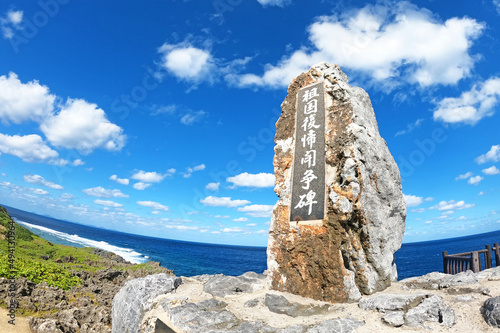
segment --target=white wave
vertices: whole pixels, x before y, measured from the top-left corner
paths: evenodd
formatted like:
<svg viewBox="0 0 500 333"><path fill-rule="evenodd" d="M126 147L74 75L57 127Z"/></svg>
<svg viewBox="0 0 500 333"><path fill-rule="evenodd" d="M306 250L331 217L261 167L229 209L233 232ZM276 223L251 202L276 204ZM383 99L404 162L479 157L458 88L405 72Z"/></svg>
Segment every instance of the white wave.
<svg viewBox="0 0 500 333"><path fill-rule="evenodd" d="M122 257L129 262L138 264L146 262L146 258L142 254L137 252L132 249L124 248L112 245L104 241L97 241L81 237L77 235L70 235L66 233L54 230L41 226L36 225L21 221L15 221L29 228L36 229L50 234L61 239L77 244L84 246L88 246L105 250L116 254Z"/></svg>

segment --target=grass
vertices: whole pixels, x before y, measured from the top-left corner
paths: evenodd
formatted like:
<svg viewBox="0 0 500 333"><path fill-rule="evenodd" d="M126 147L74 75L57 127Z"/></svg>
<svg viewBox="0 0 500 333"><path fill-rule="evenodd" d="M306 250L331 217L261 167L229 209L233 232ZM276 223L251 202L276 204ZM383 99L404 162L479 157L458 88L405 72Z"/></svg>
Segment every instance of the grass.
<svg viewBox="0 0 500 333"><path fill-rule="evenodd" d="M73 286L81 285L80 279L72 274L72 270L79 271L95 272L110 267L109 260L92 253L93 248L78 248L62 245L53 244L34 234L15 222L15 262L11 270L8 259L8 236L9 224L12 220L5 208L0 205L0 277L9 278L22 276L35 283L47 282L48 285L58 287L64 290L68 290ZM141 270L146 272L155 273L160 269L156 266L148 263L137 265L116 265L111 268L134 271Z"/></svg>

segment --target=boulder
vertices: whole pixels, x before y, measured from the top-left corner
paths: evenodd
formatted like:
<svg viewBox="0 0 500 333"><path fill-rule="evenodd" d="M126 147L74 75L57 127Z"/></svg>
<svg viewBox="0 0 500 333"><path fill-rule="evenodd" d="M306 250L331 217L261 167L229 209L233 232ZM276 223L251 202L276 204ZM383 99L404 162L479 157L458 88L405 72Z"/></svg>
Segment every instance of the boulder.
<svg viewBox="0 0 500 333"><path fill-rule="evenodd" d="M190 303L172 308L169 312L169 319L177 328L182 330L187 333L203 333L212 330L225 330L237 327L240 323L239 319L232 313L226 310L225 311L225 306L213 307L207 307L202 303L197 304L193 303Z"/></svg>
<svg viewBox="0 0 500 333"><path fill-rule="evenodd" d="M181 278L164 274L156 274L133 280L127 282L114 297L112 308L112 333L135 333L139 332L139 327L144 313L150 309L153 301L157 296L171 292L177 288L182 282Z"/></svg>
<svg viewBox="0 0 500 333"><path fill-rule="evenodd" d="M325 314L329 312L329 305L317 306L306 305L295 302L289 302L284 296L280 295L270 294L266 294L265 299L265 304L271 312L288 315L288 316L293 317L319 315Z"/></svg>
<svg viewBox="0 0 500 333"><path fill-rule="evenodd" d="M456 321L455 317L454 310L444 305L442 298L436 295L434 295L424 300L417 306L408 310L405 316L405 324L412 327L424 326L426 321L442 323L445 327L450 327L454 325Z"/></svg>
<svg viewBox="0 0 500 333"><path fill-rule="evenodd" d="M400 281L411 289L426 289L435 290L448 288L453 287L478 283L478 276L469 270L468 271L459 273L455 275L453 275L436 272L429 273L423 276L405 279Z"/></svg>
<svg viewBox="0 0 500 333"><path fill-rule="evenodd" d="M405 228L406 208L402 190L399 170L384 140L380 136L374 111L368 95L363 89L349 86L347 77L338 66L320 63L293 80L288 89L288 94L282 105L282 113L276 125L274 168L276 178L275 191L280 199L274 207L268 242L268 271L269 281L272 289L291 293L323 301L336 302L356 301L364 294L368 295L386 288L398 278L393 254L400 248ZM323 219L312 224L290 221L294 145L299 139L295 137L296 120L299 89L319 82L323 83L325 94L325 146L326 158L325 175L326 215Z"/></svg>
<svg viewBox="0 0 500 333"><path fill-rule="evenodd" d="M400 327L404 325L405 321L404 316L404 312L402 311L394 311L386 314L382 319L383 322L390 326L395 327Z"/></svg>
<svg viewBox="0 0 500 333"><path fill-rule="evenodd" d="M406 311L411 308L419 304L424 299L430 296L426 294L413 294L405 295L383 294L379 294L373 297L366 297L362 298L358 304L361 309L366 310L376 310L380 312L393 311Z"/></svg>
<svg viewBox="0 0 500 333"><path fill-rule="evenodd" d="M322 323L311 328L306 331L308 333L346 333L355 332L356 329L364 324L364 322L357 320L349 318L342 318L338 319L323 321Z"/></svg>
<svg viewBox="0 0 500 333"><path fill-rule="evenodd" d="M248 272L238 277L232 276L217 275L207 279L204 285L204 291L215 296L222 297L244 293L251 293L264 288L264 285L266 277L261 274L257 274L253 272Z"/></svg>
<svg viewBox="0 0 500 333"><path fill-rule="evenodd" d="M495 297L487 300L485 302L481 310L482 313L484 318L489 325L498 328L500 328L500 297Z"/></svg>

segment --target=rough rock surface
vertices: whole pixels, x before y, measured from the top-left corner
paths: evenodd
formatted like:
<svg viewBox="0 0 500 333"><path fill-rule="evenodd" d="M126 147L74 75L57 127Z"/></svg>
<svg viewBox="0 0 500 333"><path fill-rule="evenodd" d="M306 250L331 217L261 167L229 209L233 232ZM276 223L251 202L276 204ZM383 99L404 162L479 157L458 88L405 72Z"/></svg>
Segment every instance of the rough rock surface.
<svg viewBox="0 0 500 333"><path fill-rule="evenodd" d="M204 285L204 291L213 295L213 296L224 297L228 295L235 295L241 293L247 293L256 291L263 288L266 278L264 275L260 275L253 272L248 272L238 277L218 275L208 279Z"/></svg>
<svg viewBox="0 0 500 333"><path fill-rule="evenodd" d="M455 275L451 275L437 272L430 273L423 276L401 280L401 282L408 286L409 288L413 289L417 288L422 289L428 289L432 290L441 289L460 286L468 284L473 284L478 282L478 276L471 271L469 269L468 271L459 273Z"/></svg>
<svg viewBox="0 0 500 333"><path fill-rule="evenodd" d="M434 295L424 300L417 306L413 308L409 309L405 316L405 322L408 326L413 327L424 326L424 323L429 321L442 323L444 326L449 327L453 326L456 322L454 312L452 309L444 305L442 298L436 295Z"/></svg>
<svg viewBox="0 0 500 333"><path fill-rule="evenodd" d="M113 300L112 315L113 320L112 327L112 332L121 333L134 333L139 332L139 326L144 313L149 310L155 297L175 290L182 282L181 278L164 274L156 274L133 280L127 282L115 296Z"/></svg>
<svg viewBox="0 0 500 333"><path fill-rule="evenodd" d="M268 269L271 288L323 301L336 302L356 301L364 294L371 294L385 289L398 278L393 254L400 248L405 227L406 207L401 187L399 170L384 141L380 136L374 112L368 94L360 88L349 86L346 75L337 66L321 63L294 79L288 89L288 95L282 105L282 114L276 125L274 168L276 179L275 191L280 198L274 208L269 237L268 254ZM326 130L325 134L327 214L321 225L310 226L304 225L291 226L289 222L289 207L291 203L291 171L293 159L297 94L299 89L320 81L324 82L326 101Z"/></svg>
<svg viewBox="0 0 500 333"><path fill-rule="evenodd" d="M265 299L265 304L271 312L288 315L288 316L293 317L305 316L320 315L328 313L331 310L329 305L316 306L306 305L300 304L296 302L293 303L289 302L283 295L266 294Z"/></svg>
<svg viewBox="0 0 500 333"><path fill-rule="evenodd" d="M400 295L388 294L381 294L371 297L366 297L360 300L359 307L364 310L376 310L380 312L393 311L401 310L402 311L406 311L411 308L419 304L425 298L431 296L427 294L419 294Z"/></svg>
<svg viewBox="0 0 500 333"><path fill-rule="evenodd" d="M68 290L64 290L49 286L44 282L36 284L23 277L16 278L15 298L19 303L18 314L32 316L28 318L31 332L38 333L48 332L53 333L111 333L111 310L113 298L128 279L138 278L151 274L150 270L140 269L132 269L135 265L127 262L121 257L112 253L98 249L93 249L94 253L107 259L99 262L89 261L85 263L91 266L98 267L95 272L73 270L72 274L80 278L83 284L79 286L75 286ZM6 299L10 284L9 280L0 278L0 300ZM159 266L159 263L149 262L150 267L155 266L155 271L172 274L170 270ZM64 261L72 260L70 256L66 256Z"/></svg>
<svg viewBox="0 0 500 333"><path fill-rule="evenodd" d="M153 333L157 322L180 333L288 333L351 332L362 333L385 332L469 332L497 332L498 328L487 325L488 318L498 318L498 298L487 301L492 297L485 294L483 290L490 290L490 294L500 294L500 285L496 279L500 272L500 267L474 274L468 273L460 277L434 273L427 276L411 279L425 281L430 279L433 284L448 286L430 291L425 284L420 285L426 289L420 289L415 285L412 289L407 286L407 282L394 282L387 290L368 296L364 296L358 303L329 303L299 296L289 293L270 290L268 280L261 275L246 273L245 277L252 276L258 281L267 281L254 291L230 293L220 297L206 292L206 284L214 278L221 278L223 275L183 278L183 283L173 292L158 296L152 303L151 309L145 313L141 321L140 332ZM464 282L463 276L468 276L469 283ZM244 277L238 277L241 282Z"/></svg>
<svg viewBox="0 0 500 333"><path fill-rule="evenodd" d="M495 327L500 328L500 297L494 297L496 298L491 298L486 301L483 306L482 311L484 317L487 323L491 326Z"/></svg>

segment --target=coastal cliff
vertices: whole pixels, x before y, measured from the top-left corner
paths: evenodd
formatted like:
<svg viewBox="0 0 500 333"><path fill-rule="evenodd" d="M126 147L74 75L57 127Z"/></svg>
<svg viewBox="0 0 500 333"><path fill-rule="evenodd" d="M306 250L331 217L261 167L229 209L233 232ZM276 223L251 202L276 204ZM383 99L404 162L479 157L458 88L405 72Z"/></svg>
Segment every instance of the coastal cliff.
<svg viewBox="0 0 500 333"><path fill-rule="evenodd" d="M111 307L113 297L128 280L158 273L173 275L172 271L160 266L156 261L138 265L129 263L121 257L109 252L94 248L77 248L53 244L39 237L13 221L5 208L0 206L0 305L5 308L13 301L17 303L16 316L30 317L29 323L31 331L39 333L76 332L82 333L89 332L100 333L111 332ZM13 245L15 241L13 269L9 268L9 240ZM13 227L14 233L8 233Z"/></svg>

